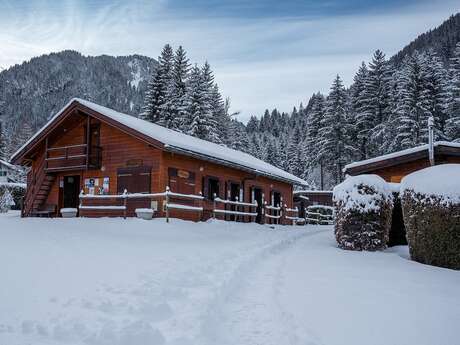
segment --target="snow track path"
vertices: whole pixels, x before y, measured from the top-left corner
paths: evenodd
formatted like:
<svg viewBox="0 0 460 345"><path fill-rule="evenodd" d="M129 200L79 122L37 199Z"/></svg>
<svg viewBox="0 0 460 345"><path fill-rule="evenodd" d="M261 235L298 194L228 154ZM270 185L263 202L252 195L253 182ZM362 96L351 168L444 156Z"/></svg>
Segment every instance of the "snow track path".
<svg viewBox="0 0 460 345"><path fill-rule="evenodd" d="M251 345L259 344L270 345L288 344L292 345L301 344L318 344L316 337L312 334L308 335L304 333L301 340L297 335L297 324L292 314L284 308L280 298L280 293L285 289L284 274L286 270L287 259L294 248L309 238L325 231L299 228L299 232L293 235L291 234L279 242L262 249L259 253L240 265L231 278L220 290L210 308L204 336L207 344L215 344L228 345L232 344Z"/></svg>

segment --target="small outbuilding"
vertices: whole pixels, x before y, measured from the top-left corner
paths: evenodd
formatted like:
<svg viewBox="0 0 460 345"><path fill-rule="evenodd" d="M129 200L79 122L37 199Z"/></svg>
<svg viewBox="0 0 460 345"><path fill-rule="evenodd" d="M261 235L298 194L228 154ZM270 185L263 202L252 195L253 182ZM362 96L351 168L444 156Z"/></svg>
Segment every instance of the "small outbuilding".
<svg viewBox="0 0 460 345"><path fill-rule="evenodd" d="M389 241L389 245L406 244L406 233L399 194L399 184L404 177L414 172L431 166L429 144L425 144L420 146L392 153L361 161L354 162L345 166L343 171L345 175L354 176L364 174L374 174L382 177L385 181L389 182L394 194L394 203ZM434 165L453 163L460 163L460 143L441 141L433 142L433 161Z"/></svg>
<svg viewBox="0 0 460 345"><path fill-rule="evenodd" d="M299 211L299 217L305 217L305 212L308 206L333 206L333 192L326 190L295 190L294 193L294 205Z"/></svg>
<svg viewBox="0 0 460 345"><path fill-rule="evenodd" d="M354 176L362 174L375 174L381 177L388 182L400 183L403 177L411 173L430 166L429 151L429 145L425 144L420 146L388 154L365 160L354 162L347 165L343 170L344 174ZM434 165L450 163L460 163L460 143L442 141L438 141L433 144L434 150Z"/></svg>
<svg viewBox="0 0 460 345"><path fill-rule="evenodd" d="M0 183L4 183L13 182L14 180L14 175L18 173L18 168L15 166L5 161L0 159Z"/></svg>

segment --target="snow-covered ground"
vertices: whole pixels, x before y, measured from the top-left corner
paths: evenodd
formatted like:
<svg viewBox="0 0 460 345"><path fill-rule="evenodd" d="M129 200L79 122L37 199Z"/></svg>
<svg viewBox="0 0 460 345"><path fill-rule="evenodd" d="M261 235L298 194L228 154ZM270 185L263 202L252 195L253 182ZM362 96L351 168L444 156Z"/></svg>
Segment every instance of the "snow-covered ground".
<svg viewBox="0 0 460 345"><path fill-rule="evenodd" d="M376 253L351 252L337 249L330 226L280 227L273 229L267 226L216 221L197 223L174 220L168 225L162 220L144 221L136 219L21 219L16 212L0 216L0 344L86 344L135 345L139 344L212 345L354 344L390 345L459 344L460 300L459 296L460 272L423 265L407 260L407 248L399 247Z"/></svg>

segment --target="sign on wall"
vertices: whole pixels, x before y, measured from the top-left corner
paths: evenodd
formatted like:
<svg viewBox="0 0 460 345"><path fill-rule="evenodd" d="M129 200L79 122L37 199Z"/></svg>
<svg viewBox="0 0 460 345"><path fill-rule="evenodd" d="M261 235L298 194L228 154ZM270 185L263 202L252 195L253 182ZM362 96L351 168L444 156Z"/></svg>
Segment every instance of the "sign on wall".
<svg viewBox="0 0 460 345"><path fill-rule="evenodd" d="M95 177L93 178L85 178L84 183L84 190L85 194L94 195L100 195L109 194L109 183L110 185L109 177Z"/></svg>

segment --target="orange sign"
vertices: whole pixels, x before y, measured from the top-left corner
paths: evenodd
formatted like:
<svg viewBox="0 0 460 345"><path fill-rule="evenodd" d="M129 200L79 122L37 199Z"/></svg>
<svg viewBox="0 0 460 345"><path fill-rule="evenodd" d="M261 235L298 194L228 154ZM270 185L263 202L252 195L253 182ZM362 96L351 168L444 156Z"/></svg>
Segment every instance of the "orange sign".
<svg viewBox="0 0 460 345"><path fill-rule="evenodd" d="M191 174L187 171L183 170L178 170L178 173L177 173L179 177L188 179L190 175Z"/></svg>

